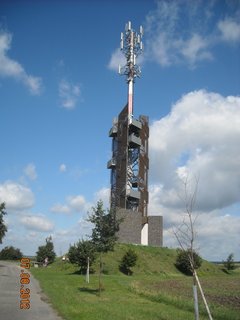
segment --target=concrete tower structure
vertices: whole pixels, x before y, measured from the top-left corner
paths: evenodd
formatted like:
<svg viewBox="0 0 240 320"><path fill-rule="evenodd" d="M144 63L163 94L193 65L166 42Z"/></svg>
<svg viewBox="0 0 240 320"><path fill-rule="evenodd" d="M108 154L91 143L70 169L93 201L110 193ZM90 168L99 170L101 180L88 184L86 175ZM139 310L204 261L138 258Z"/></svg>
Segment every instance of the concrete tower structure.
<svg viewBox="0 0 240 320"><path fill-rule="evenodd" d="M131 27L131 22L127 22L125 34L121 33L121 49L126 58L126 62L125 66L119 68L119 73L126 76L128 87L128 98L127 103L113 123L108 135L112 138L112 158L108 162L107 166L111 171L111 208L116 208L118 217L123 218L118 236L120 242L141 244L148 245L162 246L162 216L148 216L148 171L149 167L148 148L149 129L148 122L148 117L141 115L137 120L133 115L133 95L135 78L140 76L141 72L140 68L136 63L136 59L143 49L142 41L143 31L142 26L139 33L135 32Z"/></svg>

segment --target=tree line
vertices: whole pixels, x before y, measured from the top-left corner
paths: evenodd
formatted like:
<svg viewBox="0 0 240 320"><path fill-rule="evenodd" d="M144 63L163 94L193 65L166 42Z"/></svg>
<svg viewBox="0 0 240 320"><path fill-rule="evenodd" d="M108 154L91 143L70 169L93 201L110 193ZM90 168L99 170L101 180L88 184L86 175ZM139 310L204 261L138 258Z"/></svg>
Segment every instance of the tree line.
<svg viewBox="0 0 240 320"><path fill-rule="evenodd" d="M93 225L92 233L88 240L83 239L72 245L71 244L67 255L70 262L78 265L82 274L86 273L88 267L91 268L96 259L97 255L99 258L99 291L101 291L102 283L101 279L103 262L102 254L114 250L114 246L117 240L117 233L119 230L119 226L122 220L117 218L116 211L117 210L111 209L104 210L103 203L100 199L95 207L92 208L91 214L89 214L88 221L92 223ZM36 260L41 264L47 265L53 263L56 257L52 236L45 238L46 243L43 245L38 247L36 254ZM137 256L133 250L129 250L124 256L119 267L122 272L130 275L132 272L131 268L136 264ZM21 259L23 255L19 248L10 247L6 247L0 251L0 259L11 260L16 260ZM7 228L2 217L6 214L5 207L5 203L0 204L0 244L7 231Z"/></svg>
<svg viewBox="0 0 240 320"><path fill-rule="evenodd" d="M116 211L113 209L104 210L103 203L100 199L95 207L92 208L92 211L87 220L93 224L92 235L86 240L82 239L70 246L67 256L70 262L79 266L79 271L81 274L85 274L89 268L89 272L93 272L92 266L98 256L99 258L99 291L101 291L102 284L101 275L102 275L103 263L102 259L103 253L114 250L114 246L117 241L117 233L122 220L117 218ZM185 250L180 249L177 254L176 267L182 272L188 275L192 274L193 269L197 269L201 266L202 260L200 256L194 251L189 249ZM47 264L51 264L55 261L56 255L51 235L45 239L45 244L38 247L36 254L36 259L40 264L44 264L47 257ZM131 268L135 266L137 259L136 253L130 248L124 255L119 265L119 270L128 275L132 275L132 270ZM20 260L23 256L21 250L12 246L7 246L0 251L0 260ZM5 203L0 203L0 244L2 244L3 239L7 231L7 227L4 221L4 217L7 213L5 207ZM229 271L235 269L234 255L231 253L223 263L225 270ZM192 260L188 258L191 254Z"/></svg>

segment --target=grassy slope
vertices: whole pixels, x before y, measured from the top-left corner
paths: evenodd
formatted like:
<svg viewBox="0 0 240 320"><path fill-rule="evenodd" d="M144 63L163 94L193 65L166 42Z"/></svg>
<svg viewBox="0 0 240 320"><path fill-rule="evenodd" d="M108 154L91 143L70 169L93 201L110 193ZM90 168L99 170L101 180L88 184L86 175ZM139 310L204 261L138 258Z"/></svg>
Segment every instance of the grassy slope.
<svg viewBox="0 0 240 320"><path fill-rule="evenodd" d="M173 276L183 276L177 269L174 264L176 259L177 254L176 250L167 248L161 248L145 246L141 246L126 244L117 244L115 248L114 252L107 253L104 257L104 269L105 273L114 274L120 273L118 267L122 257L129 247L137 253L138 257L137 265L133 269L134 275L150 275ZM203 264L199 270L199 275L204 275L206 274L211 275L218 275L223 274L219 267L213 264L203 260ZM96 263L94 268L97 268Z"/></svg>
<svg viewBox="0 0 240 320"><path fill-rule="evenodd" d="M59 260L48 268L31 269L32 272L40 282L42 288L46 292L55 308L68 320L93 320L98 319L111 320L109 319L121 320L125 319L132 320L187 320L193 319L193 304L191 300L192 291L191 286L191 277L185 277L175 268L174 263L177 251L165 248L158 248L118 244L113 252L107 253L104 257L104 275L103 277L104 289L100 298L98 295L98 278L97 274L90 276L90 284L86 284L84 277L74 273L78 269L68 263L64 263ZM221 288L212 289L217 279L224 279L224 283L228 286L229 276L224 275L218 266L205 262L198 273L204 275L204 280L208 282L207 278L212 280L209 289L209 294L215 298ZM138 264L133 268L134 274L131 278L119 273L118 266L121 258L129 247L133 248L138 255ZM227 308L222 308L217 304L213 304L214 320L238 320L238 313ZM240 294L238 287L232 286L234 295ZM201 320L208 319L204 311L202 311ZM97 262L94 267L97 272L98 267ZM230 293L226 292L227 298ZM240 277L235 278L239 281Z"/></svg>

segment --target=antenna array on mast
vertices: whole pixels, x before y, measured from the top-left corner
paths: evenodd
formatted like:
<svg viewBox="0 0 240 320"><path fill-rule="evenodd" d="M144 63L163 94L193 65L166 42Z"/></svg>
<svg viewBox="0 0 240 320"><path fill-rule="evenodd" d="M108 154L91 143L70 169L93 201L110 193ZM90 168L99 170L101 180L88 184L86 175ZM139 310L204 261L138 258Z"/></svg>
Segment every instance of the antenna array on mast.
<svg viewBox="0 0 240 320"><path fill-rule="evenodd" d="M126 64L123 66L119 66L119 74L124 75L126 75L127 79L127 82L132 81L137 77L140 77L141 73L141 71L140 67L136 63L136 58L142 53L143 49L142 37L143 35L143 28L141 25L139 33L135 32L132 28L131 26L131 22L129 21L126 25L125 29L125 33L121 32L121 39L120 46L121 50L125 56L126 58Z"/></svg>

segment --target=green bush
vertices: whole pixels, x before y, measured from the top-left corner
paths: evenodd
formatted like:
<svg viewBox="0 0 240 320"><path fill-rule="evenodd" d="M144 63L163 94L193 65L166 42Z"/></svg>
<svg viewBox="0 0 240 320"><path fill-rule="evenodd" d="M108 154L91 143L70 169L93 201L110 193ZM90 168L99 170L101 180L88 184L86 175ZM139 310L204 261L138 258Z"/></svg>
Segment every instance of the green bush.
<svg viewBox="0 0 240 320"><path fill-rule="evenodd" d="M124 255L121 261L119 268L122 272L128 275L132 275L133 271L130 269L136 265L137 258L137 254L131 249L129 249Z"/></svg>
<svg viewBox="0 0 240 320"><path fill-rule="evenodd" d="M230 253L227 259L224 263L224 266L228 271L233 270L235 269L234 256L232 252L231 255Z"/></svg>
<svg viewBox="0 0 240 320"><path fill-rule="evenodd" d="M192 275L193 272L192 267L190 263L191 250L189 249L187 250L179 250L178 253L175 264L178 269L182 272L187 275ZM193 250L193 254L194 268L195 270L199 268L201 266L202 262L202 260L200 256L194 251Z"/></svg>
<svg viewBox="0 0 240 320"><path fill-rule="evenodd" d="M78 264L80 268L80 273L83 274L87 272L88 259L89 257L89 266L91 267L95 259L95 248L92 242L87 240L82 240L72 246L70 246L68 254L69 261L72 263ZM94 271L92 270L90 269L90 271Z"/></svg>
<svg viewBox="0 0 240 320"><path fill-rule="evenodd" d="M22 252L17 248L15 248L12 246L7 247L3 248L0 253L0 259L3 260L18 260L22 258L23 256Z"/></svg>

